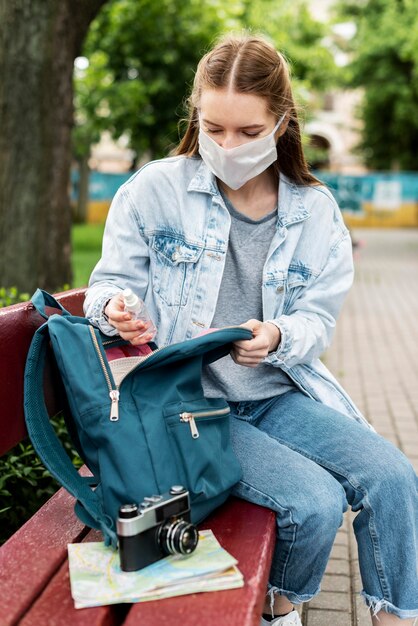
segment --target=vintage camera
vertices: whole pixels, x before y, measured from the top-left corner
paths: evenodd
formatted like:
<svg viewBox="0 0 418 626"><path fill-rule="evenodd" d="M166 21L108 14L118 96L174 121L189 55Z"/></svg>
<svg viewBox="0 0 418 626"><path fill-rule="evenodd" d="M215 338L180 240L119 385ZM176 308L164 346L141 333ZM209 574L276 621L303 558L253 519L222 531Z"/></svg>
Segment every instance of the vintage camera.
<svg viewBox="0 0 418 626"><path fill-rule="evenodd" d="M183 486L173 485L168 493L146 497L140 505L132 504L125 504L120 507L117 523L121 569L126 572L138 570L170 554L177 554L188 555L194 551L198 542L198 532L196 526L190 523L190 512L189 493Z"/></svg>

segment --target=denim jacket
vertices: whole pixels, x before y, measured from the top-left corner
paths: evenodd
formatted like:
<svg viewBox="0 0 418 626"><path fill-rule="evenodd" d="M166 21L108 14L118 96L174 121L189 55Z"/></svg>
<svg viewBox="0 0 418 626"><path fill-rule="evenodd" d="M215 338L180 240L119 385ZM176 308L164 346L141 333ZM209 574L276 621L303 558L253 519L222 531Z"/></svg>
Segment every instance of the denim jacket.
<svg viewBox="0 0 418 626"><path fill-rule="evenodd" d="M108 299L128 286L144 300L158 331L155 341L160 346L188 339L211 327L223 272L231 219L217 186L216 179L199 157L178 156L148 163L128 180L118 191L111 205L104 234L102 257L92 273L85 301L85 315L105 333L111 335L117 332L103 317L103 308ZM263 318L276 324L281 329L281 341L277 350L266 357L263 361L283 370L306 395L336 409L368 426L367 422L339 384L319 359L330 343L340 308L353 279L353 268L350 236L331 193L323 186L297 186L281 175L280 179L276 230L265 261L262 286Z"/></svg>

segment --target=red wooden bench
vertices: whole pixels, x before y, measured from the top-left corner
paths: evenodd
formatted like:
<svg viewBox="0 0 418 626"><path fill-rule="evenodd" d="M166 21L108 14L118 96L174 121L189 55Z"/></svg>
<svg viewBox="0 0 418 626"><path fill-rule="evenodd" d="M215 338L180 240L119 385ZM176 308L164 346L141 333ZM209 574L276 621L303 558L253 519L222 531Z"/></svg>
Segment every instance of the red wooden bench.
<svg viewBox="0 0 418 626"><path fill-rule="evenodd" d="M236 557L245 580L245 586L239 589L196 594L137 604L126 604L75 610L70 593L67 557L67 544L73 542L100 540L100 534L85 527L73 513L74 499L62 488L0 548L0 626L114 626L122 624L126 626L156 626L162 624L169 626L229 626L258 626L274 546L275 518L272 511L232 497L202 524L201 528L211 528L223 547ZM0 309L0 375L2 401L0 411L0 455L5 453L26 437L23 412L23 375L26 356L33 333L43 320L28 302ZM78 289L56 295L62 305L74 314L82 315L83 289ZM60 408L55 397L50 370L44 377L50 415L55 414Z"/></svg>

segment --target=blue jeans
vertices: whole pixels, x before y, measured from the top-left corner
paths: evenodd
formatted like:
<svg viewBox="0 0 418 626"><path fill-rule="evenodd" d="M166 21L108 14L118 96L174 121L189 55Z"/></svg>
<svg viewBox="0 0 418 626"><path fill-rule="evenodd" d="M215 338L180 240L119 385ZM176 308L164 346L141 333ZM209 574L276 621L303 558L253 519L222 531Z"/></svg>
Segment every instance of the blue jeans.
<svg viewBox="0 0 418 626"><path fill-rule="evenodd" d="M309 398L296 389L279 396L261 401L230 402L232 412L231 427L232 444L243 468L243 477L234 490L235 495L274 510L277 514L277 536L269 582L269 592L272 603L276 592L285 596L293 603L298 604L309 600L318 593L334 540L349 504L357 514L353 526L358 545L359 563L363 587L362 596L374 614L383 609L403 619L418 616L418 579L417 575L418 519L417 476L404 454L384 438L355 421Z"/></svg>

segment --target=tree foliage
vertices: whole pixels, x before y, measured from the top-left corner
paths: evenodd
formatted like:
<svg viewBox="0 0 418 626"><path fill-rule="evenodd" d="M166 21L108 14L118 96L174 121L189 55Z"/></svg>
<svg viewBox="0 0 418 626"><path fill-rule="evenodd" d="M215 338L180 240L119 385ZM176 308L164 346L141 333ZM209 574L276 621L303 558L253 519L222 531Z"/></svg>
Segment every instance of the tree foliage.
<svg viewBox="0 0 418 626"><path fill-rule="evenodd" d="M337 69L335 65L333 56L324 41L328 28L327 24L316 20L310 11L309 4L306 0L294 0L290 3L283 0L246 0L244 12L242 18L243 26L251 30L256 30L270 37L276 48L284 54L291 66L294 81L296 86L311 91L319 91L327 90L334 85L337 79Z"/></svg>
<svg viewBox="0 0 418 626"><path fill-rule="evenodd" d="M217 33L220 24L236 25L234 18L234 0L225 9L222 2L206 0L112 0L102 11L91 27L84 51L89 60L89 67L77 81L77 92L80 115L92 129L109 130L116 139L124 134L129 135L131 147L139 154L146 152L153 156L164 154L169 146L177 141L177 123L176 114L181 111L186 88L193 80L193 71L199 58L206 50Z"/></svg>
<svg viewBox="0 0 418 626"><path fill-rule="evenodd" d="M303 87L323 88L334 77L333 55L320 44L324 34L324 27L313 19L302 0L296 0L290 7L288 2L273 0L231 0L227 3L222 0L161 0L157 3L152 0L111 0L92 24L83 52L89 58L89 67L77 77L77 100L78 124L91 130L91 138L98 130L109 129L115 139L126 134L130 140L130 146L140 155L145 153L152 157L164 155L178 140L178 119L184 115L184 99L191 86L197 62L210 47L217 36L227 31L240 31L244 28L266 34L291 61L294 73Z"/></svg>
<svg viewBox="0 0 418 626"><path fill-rule="evenodd" d="M361 145L367 165L376 169L395 169L418 170L418 114L418 15L416 2L412 0L345 0L339 7L340 16L354 21L357 27L357 32L351 43L352 61L348 69L347 85L364 88L364 98L360 113L364 123L364 129Z"/></svg>

